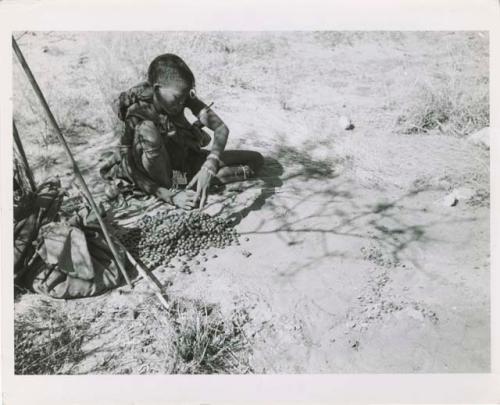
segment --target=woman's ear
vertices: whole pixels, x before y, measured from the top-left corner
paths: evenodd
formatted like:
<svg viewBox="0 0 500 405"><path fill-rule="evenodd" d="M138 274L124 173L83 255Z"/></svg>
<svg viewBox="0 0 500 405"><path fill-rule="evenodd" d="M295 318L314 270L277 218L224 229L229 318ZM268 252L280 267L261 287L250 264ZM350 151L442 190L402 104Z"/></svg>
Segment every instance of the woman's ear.
<svg viewBox="0 0 500 405"><path fill-rule="evenodd" d="M189 95L191 99L195 99L196 97L196 91L194 87L191 90L190 88Z"/></svg>
<svg viewBox="0 0 500 405"><path fill-rule="evenodd" d="M153 87L153 93L157 96L159 95L158 90L159 92L160 86L158 83L154 83L152 87Z"/></svg>

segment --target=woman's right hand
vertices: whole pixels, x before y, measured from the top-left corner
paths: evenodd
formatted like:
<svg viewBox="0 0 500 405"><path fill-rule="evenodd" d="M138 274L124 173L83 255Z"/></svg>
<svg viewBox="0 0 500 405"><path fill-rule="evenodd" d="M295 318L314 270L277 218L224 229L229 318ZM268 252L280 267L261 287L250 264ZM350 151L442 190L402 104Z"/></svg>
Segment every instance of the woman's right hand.
<svg viewBox="0 0 500 405"><path fill-rule="evenodd" d="M180 191L173 195L172 201L175 206L186 210L190 210L194 208L196 204L198 198L196 192L192 190L184 190Z"/></svg>
<svg viewBox="0 0 500 405"><path fill-rule="evenodd" d="M158 198L168 203L176 206L176 207L188 210L194 208L197 200L197 195L195 191L191 190L171 191L167 188L159 187L155 193Z"/></svg>

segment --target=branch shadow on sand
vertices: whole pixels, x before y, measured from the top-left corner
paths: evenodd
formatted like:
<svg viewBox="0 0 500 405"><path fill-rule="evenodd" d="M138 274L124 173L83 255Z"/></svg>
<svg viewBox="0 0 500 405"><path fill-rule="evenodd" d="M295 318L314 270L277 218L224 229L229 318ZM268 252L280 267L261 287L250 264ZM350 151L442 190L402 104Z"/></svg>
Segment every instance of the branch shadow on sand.
<svg viewBox="0 0 500 405"><path fill-rule="evenodd" d="M422 269L422 265L414 255L408 254L408 249L417 246L423 250L435 243L449 243L445 240L437 240L430 228L453 224L460 224L477 220L474 214L460 218L429 208L429 201L424 193L446 193L446 188L430 185L412 187L392 199L379 191L364 189L363 196L358 193L360 188L354 176L341 176L347 161L343 158L323 159L313 159L307 151L300 151L289 146L282 146L277 149L272 158L268 158L260 178L265 182L260 194L253 204L232 214L232 217L237 224L252 211L263 209L271 212L250 230L243 233L252 234L275 234L289 245L299 244L312 235L319 235L319 242L322 247L322 254L307 261L302 260L293 268L286 270L288 275L316 266L320 261L337 257L371 260L354 249L342 250L330 248L328 240L332 236L342 237L368 244L376 246L387 256L387 260L394 264L407 261L417 268ZM253 185L249 184L241 187L238 191L244 191Z"/></svg>
<svg viewBox="0 0 500 405"><path fill-rule="evenodd" d="M282 192L281 188L284 186L293 186L292 180L306 181L311 180L326 180L334 178L339 175L335 171L335 163L328 160L315 160L306 152L302 152L295 148L282 145L275 152L265 157L263 166L255 180L228 185L225 190L224 197L217 200L217 204L226 203L231 206L229 217L235 225L239 224L250 212L257 211L263 208L266 203L270 201L272 196ZM242 194L253 189L254 190L260 190L258 196L253 196L251 204L241 204L243 207L237 210L230 200L234 200L235 194ZM331 194L336 194L333 190Z"/></svg>

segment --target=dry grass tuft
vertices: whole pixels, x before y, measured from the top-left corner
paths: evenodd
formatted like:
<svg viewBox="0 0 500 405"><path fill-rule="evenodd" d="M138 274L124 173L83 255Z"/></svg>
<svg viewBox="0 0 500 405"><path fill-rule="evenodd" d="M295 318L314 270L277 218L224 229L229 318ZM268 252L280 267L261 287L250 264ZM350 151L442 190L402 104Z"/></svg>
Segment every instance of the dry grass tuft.
<svg viewBox="0 0 500 405"><path fill-rule="evenodd" d="M172 300L172 310L166 311L153 296L148 296L140 303L123 298L103 310L101 300L82 300L70 302L47 301L33 295L29 306L16 313L15 330L15 374L90 374L187 374L234 373L239 374L251 372L249 364L250 343L246 338L243 329L249 318L246 310L240 308L225 316L217 306L197 301L178 299Z"/></svg>
<svg viewBox="0 0 500 405"><path fill-rule="evenodd" d="M418 86L410 105L397 121L405 134L428 132L437 129L444 133L448 133L457 136L465 136L489 125L489 99L486 85L486 92L484 86L479 86L473 91L468 91L461 86L452 78L447 78L439 83L425 84Z"/></svg>
<svg viewBox="0 0 500 405"><path fill-rule="evenodd" d="M422 71L426 80L418 78L407 94L407 106L397 118L397 124L403 133L409 134L416 133L423 133L435 130L455 136L462 137L485 127L489 126L489 69L485 61L488 57L489 53L487 36L482 33L469 33L461 36L461 41L448 46L448 40L443 40L446 57L442 57L428 72Z"/></svg>
<svg viewBox="0 0 500 405"><path fill-rule="evenodd" d="M244 373L250 370L248 365L239 356L247 347L247 342L242 327L248 320L248 314L244 311L233 312L228 320L214 307L201 303L193 303L186 307L182 308L174 318L175 335L174 340L175 353L178 361L174 372L185 374L207 374Z"/></svg>
<svg viewBox="0 0 500 405"><path fill-rule="evenodd" d="M37 307L31 307L27 311L16 316L14 329L15 333L15 373L29 375L65 374L70 373L74 365L84 357L82 346L85 339L85 332L90 326L88 322L75 321L63 311L58 310L58 306L51 305L48 301L41 301Z"/></svg>

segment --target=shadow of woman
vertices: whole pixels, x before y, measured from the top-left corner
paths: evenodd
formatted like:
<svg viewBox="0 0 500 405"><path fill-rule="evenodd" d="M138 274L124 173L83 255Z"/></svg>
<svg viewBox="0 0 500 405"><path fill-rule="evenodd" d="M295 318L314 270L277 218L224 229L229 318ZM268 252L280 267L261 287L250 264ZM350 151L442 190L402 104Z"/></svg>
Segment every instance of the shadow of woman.
<svg viewBox="0 0 500 405"><path fill-rule="evenodd" d="M283 166L275 158L266 157L264 160L264 164L257 176L256 180L238 184L237 191L241 193L253 187L260 187L260 194L255 198L251 204L243 207L239 210L234 211L227 217L235 225L239 224L250 212L259 210L263 207L267 199L276 193L276 189L280 188L283 184L282 176L284 172Z"/></svg>

